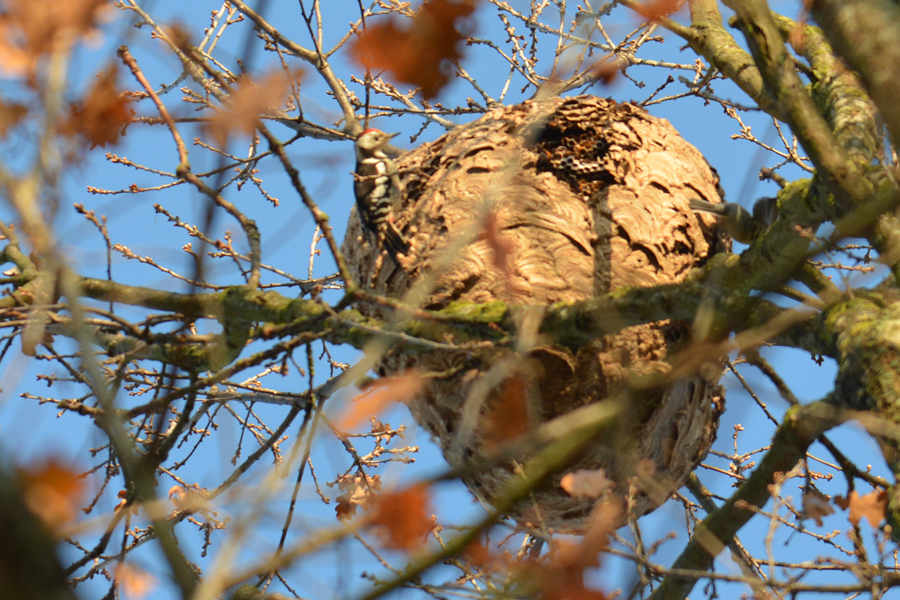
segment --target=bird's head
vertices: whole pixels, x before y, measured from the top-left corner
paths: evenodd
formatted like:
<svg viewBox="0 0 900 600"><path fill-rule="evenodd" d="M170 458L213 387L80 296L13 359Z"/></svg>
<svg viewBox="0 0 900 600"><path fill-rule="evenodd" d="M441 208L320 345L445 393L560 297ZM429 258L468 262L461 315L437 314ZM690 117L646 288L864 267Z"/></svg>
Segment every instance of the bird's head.
<svg viewBox="0 0 900 600"><path fill-rule="evenodd" d="M363 131L358 137L356 141L356 147L361 151L367 153L371 153L382 149L391 139L395 137L399 133L386 133L380 130L371 128Z"/></svg>

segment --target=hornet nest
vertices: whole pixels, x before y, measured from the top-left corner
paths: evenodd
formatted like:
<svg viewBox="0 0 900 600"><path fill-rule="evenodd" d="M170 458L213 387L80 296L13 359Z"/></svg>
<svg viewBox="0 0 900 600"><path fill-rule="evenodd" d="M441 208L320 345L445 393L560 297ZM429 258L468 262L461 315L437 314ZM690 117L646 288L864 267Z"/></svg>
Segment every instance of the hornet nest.
<svg viewBox="0 0 900 600"><path fill-rule="evenodd" d="M343 249L355 282L377 293L403 300L412 286L421 285L418 305L429 310L500 300L510 305L533 306L582 301L623 288L676 283L730 243L710 216L692 212L687 204L692 197L722 203L717 176L697 149L682 139L667 121L652 117L639 107L591 96L528 102L498 109L396 159L405 193L393 219L411 244L411 252L396 264L374 247L352 212ZM449 464L463 469L466 485L484 502L496 501L521 468L522 456L473 469L496 450L497 428L519 417L527 430L584 406L626 398L630 405L568 465L508 511L521 525L543 531L578 532L585 529L595 499L572 496L560 487L561 476L578 469L601 470L616 496L632 497L630 512L636 517L653 510L679 488L709 451L725 401L717 382L721 367L673 380L668 359L690 341L690 327L683 321L667 320L627 328L572 350L532 334L532 342L518 344L481 353L442 351L407 353L388 350L378 369L383 376L413 368L445 375L428 378L418 398L409 404L415 420L438 441ZM654 377L664 383L635 391L634 382ZM363 305L359 310L384 318L379 307Z"/></svg>

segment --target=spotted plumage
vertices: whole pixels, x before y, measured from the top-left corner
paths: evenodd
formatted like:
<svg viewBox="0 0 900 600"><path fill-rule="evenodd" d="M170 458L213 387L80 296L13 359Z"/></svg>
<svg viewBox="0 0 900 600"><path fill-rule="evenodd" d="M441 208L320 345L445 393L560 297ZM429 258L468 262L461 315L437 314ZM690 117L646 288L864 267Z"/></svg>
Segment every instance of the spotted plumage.
<svg viewBox="0 0 900 600"><path fill-rule="evenodd" d="M385 153L384 148L396 134L388 134L376 129L367 129L361 133L356 142L356 164L354 189L359 217L367 233L375 236L378 243L396 262L398 254L409 254L409 244L393 223L393 212L396 208L401 196L401 186L396 167L392 159Z"/></svg>

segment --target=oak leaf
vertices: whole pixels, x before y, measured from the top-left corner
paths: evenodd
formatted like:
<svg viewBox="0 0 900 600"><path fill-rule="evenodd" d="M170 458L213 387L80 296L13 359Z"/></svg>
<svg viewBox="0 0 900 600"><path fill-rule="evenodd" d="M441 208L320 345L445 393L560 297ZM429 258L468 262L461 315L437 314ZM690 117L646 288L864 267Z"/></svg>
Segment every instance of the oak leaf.
<svg viewBox="0 0 900 600"><path fill-rule="evenodd" d="M881 521L885 519L886 512L888 505L888 493L884 490L875 490L864 496L860 496L855 490L846 498L836 497L834 503L843 509L850 508L849 520L856 527L862 518L866 518L873 528L878 527Z"/></svg>
<svg viewBox="0 0 900 600"><path fill-rule="evenodd" d="M409 550L424 544L425 538L435 527L433 519L429 517L430 513L430 494L426 486L419 484L400 491L384 493L376 498L371 505L371 523L375 528L387 548Z"/></svg>
<svg viewBox="0 0 900 600"><path fill-rule="evenodd" d="M509 551L493 552L480 541L476 539L467 546L463 551L461 555L468 564L477 568L482 574L497 573L507 573L517 565L517 561Z"/></svg>
<svg viewBox="0 0 900 600"><path fill-rule="evenodd" d="M355 427L360 423L381 412L394 402L408 403L417 395L425 380L418 372L411 370L397 376L382 378L365 387L360 395L353 399L353 403L340 415L334 424L340 429L347 430Z"/></svg>
<svg viewBox="0 0 900 600"><path fill-rule="evenodd" d="M607 549L610 536L616 531L622 512L620 504L612 499L597 503L592 512L589 525L580 544L557 539L552 545L549 560L541 562L529 561L522 567L522 576L534 587L542 592L542 596L550 600L604 600L608 597L602 592L585 587L583 574L584 569L599 566L601 553Z"/></svg>
<svg viewBox="0 0 900 600"><path fill-rule="evenodd" d="M113 7L107 0L7 0L4 11L0 15L0 72L10 75L32 74L39 59L50 52L66 49L81 38L94 33L101 13Z"/></svg>
<svg viewBox="0 0 900 600"><path fill-rule="evenodd" d="M685 2L685 0L653 0L645 4L639 4L633 8L644 17L650 20L656 20L662 17L667 16L679 10Z"/></svg>
<svg viewBox="0 0 900 600"><path fill-rule="evenodd" d="M76 519L81 501L86 490L85 481L72 467L53 457L43 464L27 469L19 469L19 477L23 490L23 497L28 508L44 522L51 531L58 532L65 526Z"/></svg>
<svg viewBox="0 0 900 600"><path fill-rule="evenodd" d="M91 142L91 150L97 146L105 148L107 143L114 145L118 143L120 137L125 135L125 129L132 119L134 112L129 106L131 99L117 91L117 70L112 68L98 75L98 79L87 93L81 103L71 105L68 122L63 126L63 131L68 134L81 133Z"/></svg>
<svg viewBox="0 0 900 600"><path fill-rule="evenodd" d="M595 80L607 85L611 84L617 78L619 74L624 72L624 65L617 60L602 60L591 67L591 74Z"/></svg>
<svg viewBox="0 0 900 600"><path fill-rule="evenodd" d="M392 73L395 80L417 86L426 100L434 97L447 85L450 76L448 66L462 59L463 54L457 45L472 31L466 20L475 9L475 3L471 1L452 2L448 0L428 0L416 13L408 27L404 27L395 20L368 26L350 48L352 57L369 70L376 71L386 70Z"/></svg>
<svg viewBox="0 0 900 600"><path fill-rule="evenodd" d="M369 504L381 487L381 480L379 475L370 476L364 475L360 476L346 475L339 478L337 482L339 487L343 493L337 497L336 515L339 520L350 520L356 513L357 507L367 508Z"/></svg>
<svg viewBox="0 0 900 600"><path fill-rule="evenodd" d="M835 513L829 502L829 497L815 489L810 489L803 494L802 501L803 513L806 518L812 518L820 528L823 524L822 518Z"/></svg>
<svg viewBox="0 0 900 600"><path fill-rule="evenodd" d="M484 416L482 420L481 427L486 445L490 448L494 448L527 433L529 429L529 414L527 402L527 382L523 376L515 374L506 378L503 382L496 402Z"/></svg>
<svg viewBox="0 0 900 600"><path fill-rule="evenodd" d="M0 138L5 138L11 129L12 129L28 114L28 107L24 105L0 100Z"/></svg>
<svg viewBox="0 0 900 600"><path fill-rule="evenodd" d="M568 494L574 497L599 498L607 492L612 490L615 486L614 482L607 478L605 471L603 469L587 470L582 469L566 473L561 479L560 485Z"/></svg>
<svg viewBox="0 0 900 600"><path fill-rule="evenodd" d="M228 106L214 115L206 122L205 129L219 146L225 146L233 133L248 135L253 134L260 122L260 115L265 114L283 102L290 86L290 79L283 71L276 71L268 75L257 84L247 76L241 76L236 87L232 93Z"/></svg>
<svg viewBox="0 0 900 600"><path fill-rule="evenodd" d="M170 488L168 492L168 496L170 501L176 509L189 514L200 512L205 512L208 506L209 496L209 492L195 483L188 486L177 485Z"/></svg>
<svg viewBox="0 0 900 600"><path fill-rule="evenodd" d="M514 248L512 240L502 237L498 224L498 219L495 212L491 211L486 214L484 221L484 229L480 236L492 250L492 261L493 265L499 272L503 274L505 280L510 287L516 285L513 278L512 257Z"/></svg>
<svg viewBox="0 0 900 600"><path fill-rule="evenodd" d="M156 585L156 580L154 576L148 572L130 563L120 563L115 570L115 583L122 595L127 600L139 600L147 595Z"/></svg>

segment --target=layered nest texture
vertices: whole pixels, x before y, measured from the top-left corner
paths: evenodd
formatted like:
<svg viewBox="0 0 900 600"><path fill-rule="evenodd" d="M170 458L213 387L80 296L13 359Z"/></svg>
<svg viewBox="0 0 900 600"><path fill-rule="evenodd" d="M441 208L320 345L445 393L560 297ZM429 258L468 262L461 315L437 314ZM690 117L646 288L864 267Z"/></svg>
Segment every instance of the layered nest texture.
<svg viewBox="0 0 900 600"><path fill-rule="evenodd" d="M401 206L395 207L395 223L411 243L411 252L396 263L375 248L352 213L343 247L354 281L370 290L432 310L501 301L512 305L538 307L560 302L578 302L625 288L676 283L729 244L711 217L690 211L689 198L722 202L717 176L697 149L682 139L667 121L652 117L639 107L590 96L527 102L497 109L397 159L404 190ZM478 469L465 468L496 452L498 437L517 419L525 432L579 408L626 397L633 405L571 463L509 512L523 527L576 533L585 527L595 499L570 495L560 485L562 475L582 469L604 474L616 495L629 499L632 516L653 510L683 483L706 455L714 439L724 399L714 369L673 379L669 358L690 344L690 324L669 320L631 327L574 349L558 346L548 336L530 335L528 310L520 322L518 343L484 352L387 352L379 365L382 376L413 368L433 374L411 407L414 418L438 441L449 464L464 469L467 486L484 502L494 503L520 471L523 457ZM362 307L373 316L387 317L377 306ZM648 387L634 382L661 381Z"/></svg>

